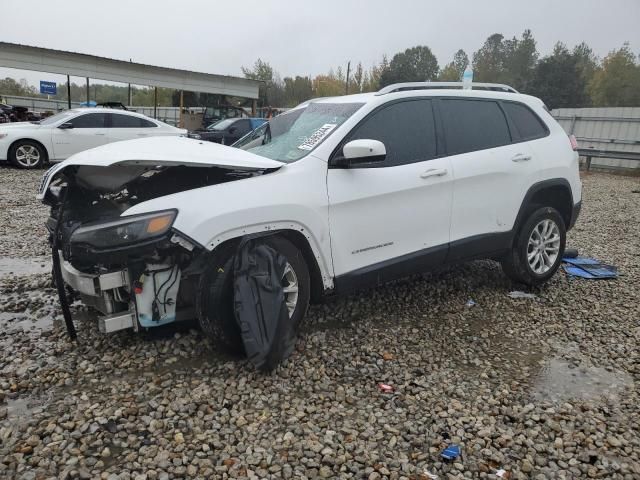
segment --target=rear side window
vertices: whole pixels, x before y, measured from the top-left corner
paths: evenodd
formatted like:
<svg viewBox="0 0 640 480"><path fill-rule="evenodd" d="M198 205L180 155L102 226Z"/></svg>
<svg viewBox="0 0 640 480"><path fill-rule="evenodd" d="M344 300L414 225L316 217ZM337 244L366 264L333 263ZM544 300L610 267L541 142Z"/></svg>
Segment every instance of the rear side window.
<svg viewBox="0 0 640 480"><path fill-rule="evenodd" d="M498 103L493 101L471 100L444 99L440 102L444 126L447 153L451 155L497 147L512 143L506 119Z"/></svg>
<svg viewBox="0 0 640 480"><path fill-rule="evenodd" d="M142 128L155 127L156 125L151 122L139 117L135 116L119 114L110 114L112 123L111 126L113 128Z"/></svg>
<svg viewBox="0 0 640 480"><path fill-rule="evenodd" d="M519 136L519 140L529 140L546 136L548 131L546 126L542 122L529 108L522 104L510 102L504 102L503 107L513 124Z"/></svg>
<svg viewBox="0 0 640 480"><path fill-rule="evenodd" d="M106 114L102 113L89 113L74 118L69 122L73 124L73 128L105 128Z"/></svg>
<svg viewBox="0 0 640 480"><path fill-rule="evenodd" d="M140 126L143 128L156 128L158 125L148 120L141 118L139 119L141 124Z"/></svg>
<svg viewBox="0 0 640 480"><path fill-rule="evenodd" d="M428 100L410 100L392 104L375 112L354 130L348 140L365 139L371 139L381 141L385 146L387 154L383 166L396 166L428 160L434 158L436 154L436 140L432 102Z"/></svg>

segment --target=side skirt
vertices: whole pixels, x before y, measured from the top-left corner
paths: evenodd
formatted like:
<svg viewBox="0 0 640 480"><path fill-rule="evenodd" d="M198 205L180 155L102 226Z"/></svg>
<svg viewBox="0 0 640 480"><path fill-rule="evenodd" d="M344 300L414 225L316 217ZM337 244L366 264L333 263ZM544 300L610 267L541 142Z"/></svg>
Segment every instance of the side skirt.
<svg viewBox="0 0 640 480"><path fill-rule="evenodd" d="M479 259L494 258L506 253L513 243L513 231L504 232L485 234L455 241L451 243L422 250L391 259L337 276L334 280L334 294L342 295L356 290L368 288L383 284L387 282L419 273L431 271L443 266Z"/></svg>

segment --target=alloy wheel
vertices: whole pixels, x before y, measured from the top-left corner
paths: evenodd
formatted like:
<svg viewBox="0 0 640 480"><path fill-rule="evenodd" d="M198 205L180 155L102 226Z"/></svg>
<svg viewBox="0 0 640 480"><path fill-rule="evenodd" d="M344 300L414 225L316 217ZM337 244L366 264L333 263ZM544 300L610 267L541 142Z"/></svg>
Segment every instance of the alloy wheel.
<svg viewBox="0 0 640 480"><path fill-rule="evenodd" d="M558 225L552 220L548 219L544 219L537 224L532 231L527 246L527 260L532 271L539 275L543 275L553 268L558 257L560 250L561 237Z"/></svg>
<svg viewBox="0 0 640 480"><path fill-rule="evenodd" d="M16 160L19 165L26 168L31 168L37 166L40 161L40 153L36 147L31 145L20 145L16 150Z"/></svg>
<svg viewBox="0 0 640 480"><path fill-rule="evenodd" d="M287 262L284 271L282 279L282 283L285 300L288 311L289 318L291 318L297 305L299 286L297 275L289 262Z"/></svg>

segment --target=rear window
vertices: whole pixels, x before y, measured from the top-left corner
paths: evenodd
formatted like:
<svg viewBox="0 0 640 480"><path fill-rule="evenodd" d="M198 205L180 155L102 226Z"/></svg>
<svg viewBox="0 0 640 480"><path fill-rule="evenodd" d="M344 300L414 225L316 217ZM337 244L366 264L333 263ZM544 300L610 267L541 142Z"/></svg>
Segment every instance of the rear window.
<svg viewBox="0 0 640 480"><path fill-rule="evenodd" d="M529 140L543 137L547 135L547 128L537 116L526 106L518 103L508 102L504 102L503 106L514 126L521 140Z"/></svg>
<svg viewBox="0 0 640 480"><path fill-rule="evenodd" d="M444 125L447 153L451 155L497 147L512 143L506 119L498 103L493 101L474 100L442 99L441 108Z"/></svg>

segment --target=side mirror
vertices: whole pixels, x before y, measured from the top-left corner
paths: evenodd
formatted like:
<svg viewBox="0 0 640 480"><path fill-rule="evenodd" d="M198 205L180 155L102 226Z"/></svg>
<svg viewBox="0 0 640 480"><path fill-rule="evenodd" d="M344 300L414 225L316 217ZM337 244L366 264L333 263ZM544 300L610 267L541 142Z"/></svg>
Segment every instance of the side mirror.
<svg viewBox="0 0 640 480"><path fill-rule="evenodd" d="M74 127L72 123L70 122L65 122L58 126L59 129L73 129Z"/></svg>
<svg viewBox="0 0 640 480"><path fill-rule="evenodd" d="M379 163L384 161L386 157L386 148L384 144L378 140L368 139L360 139L358 140L352 140L343 146L342 164L351 165L374 163Z"/></svg>
<svg viewBox="0 0 640 480"><path fill-rule="evenodd" d="M233 134L237 131L237 127L230 127L228 131L229 134Z"/></svg>

